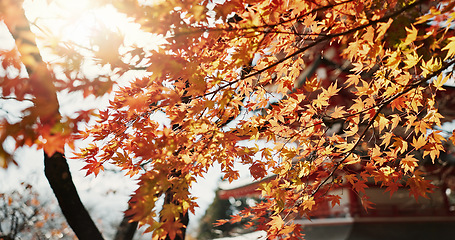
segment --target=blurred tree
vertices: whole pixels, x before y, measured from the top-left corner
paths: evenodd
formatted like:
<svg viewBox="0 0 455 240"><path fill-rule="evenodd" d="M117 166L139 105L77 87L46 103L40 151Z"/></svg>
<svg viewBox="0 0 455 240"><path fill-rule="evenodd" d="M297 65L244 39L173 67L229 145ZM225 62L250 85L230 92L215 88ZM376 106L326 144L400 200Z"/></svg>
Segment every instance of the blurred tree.
<svg viewBox="0 0 455 240"><path fill-rule="evenodd" d="M14 240L23 239L38 240L47 239L51 240L64 239L77 239L70 228L68 227L64 218L53 206L58 206L49 202L44 202L40 201L38 193L33 189L32 185L23 182L20 189L5 193L0 193L0 239L5 240Z"/></svg>
<svg viewBox="0 0 455 240"><path fill-rule="evenodd" d="M218 195L219 190L217 190L213 201L206 210L205 215L201 219L199 224L199 228L198 232L197 239L204 240L208 240L216 238L233 236L233 234L238 234L238 232L233 232L233 230L237 230L242 229L245 225L248 219L244 219L241 221L236 223L228 224L217 226L213 225L220 219L228 219L233 215L248 207L250 207L253 205L246 203L251 201L256 202L255 200L251 199L244 198L236 199L228 200L230 199L220 199ZM253 231L251 228L245 231Z"/></svg>

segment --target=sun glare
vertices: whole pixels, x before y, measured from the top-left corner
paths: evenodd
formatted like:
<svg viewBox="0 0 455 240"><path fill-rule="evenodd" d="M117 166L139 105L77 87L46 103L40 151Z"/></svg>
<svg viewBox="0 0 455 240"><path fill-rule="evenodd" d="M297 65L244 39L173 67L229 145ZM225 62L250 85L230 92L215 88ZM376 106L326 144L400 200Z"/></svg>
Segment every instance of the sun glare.
<svg viewBox="0 0 455 240"><path fill-rule="evenodd" d="M40 1L33 1L28 7L28 12L32 14L31 18L39 20L45 26L49 29L49 31L58 36L63 41L69 41L86 47L89 43L90 37L94 35L96 31L105 28L111 29L124 25L127 20L125 16L117 11L111 6L97 6L94 1L86 0L71 1L63 0L54 0L48 5L45 3L36 3Z"/></svg>
<svg viewBox="0 0 455 240"><path fill-rule="evenodd" d="M141 30L139 24L135 23L124 14L119 12L111 5L99 6L96 1L84 0L73 1L63 0L55 0L47 4L47 0L30 0L25 2L24 7L27 13L27 16L31 22L35 21L40 24L41 28L55 36L61 41L66 42L70 42L82 47L89 48L94 37L99 35L100 32L117 32L124 36L124 46L137 46L142 47L147 50L156 49L158 45L164 43L163 38L150 33L146 33Z"/></svg>

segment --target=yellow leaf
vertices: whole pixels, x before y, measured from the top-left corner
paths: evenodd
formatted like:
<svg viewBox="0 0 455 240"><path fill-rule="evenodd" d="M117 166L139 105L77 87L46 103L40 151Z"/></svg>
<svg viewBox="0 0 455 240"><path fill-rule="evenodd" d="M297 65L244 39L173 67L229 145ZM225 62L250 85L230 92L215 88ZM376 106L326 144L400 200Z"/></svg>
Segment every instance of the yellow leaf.
<svg viewBox="0 0 455 240"><path fill-rule="evenodd" d="M327 96L330 97L334 96L340 89L337 89L337 82L334 82L336 83L330 85L327 90Z"/></svg>
<svg viewBox="0 0 455 240"><path fill-rule="evenodd" d="M448 52L444 60L448 60L446 59L453 57L455 54L455 37L451 37L447 40L449 40L449 43L441 50L448 50Z"/></svg>
<svg viewBox="0 0 455 240"><path fill-rule="evenodd" d="M420 58L414 50L412 53L404 55L406 56L406 59L402 61L405 63L404 69L408 69L414 67L420 61L421 57L420 55Z"/></svg>
<svg viewBox="0 0 455 240"><path fill-rule="evenodd" d="M405 41L403 43L404 45L408 45L416 40L418 31L413 25L411 25L411 29L407 28L405 28L407 33L407 35Z"/></svg>
<svg viewBox="0 0 455 240"><path fill-rule="evenodd" d="M432 57L431 59L426 62L424 60L421 67L423 71L422 74L425 78L428 74L430 74L438 70L442 67L442 62L438 59L436 57L436 59ZM454 46L455 48L455 45Z"/></svg>
<svg viewBox="0 0 455 240"><path fill-rule="evenodd" d="M395 141L392 146L396 147L396 148L397 153L398 151L403 154L407 149L408 147L408 143L400 137L395 137L393 138Z"/></svg>
<svg viewBox="0 0 455 240"><path fill-rule="evenodd" d="M382 132L383 128L384 129L387 125L388 127L389 121L384 115L385 114L380 113L376 118L374 123L375 123L376 127L377 125L379 129L379 132Z"/></svg>
<svg viewBox="0 0 455 240"><path fill-rule="evenodd" d="M311 210L312 210L312 209L315 204L315 200L314 202L313 197L305 196L304 196L300 199L302 200L302 204L299 206L302 207L302 210L307 210L305 209Z"/></svg>
<svg viewBox="0 0 455 240"><path fill-rule="evenodd" d="M348 113L347 112L343 110L344 106L338 107L340 106L335 106L334 112L331 114L329 115L333 118L342 118L344 114Z"/></svg>
<svg viewBox="0 0 455 240"><path fill-rule="evenodd" d="M397 69L401 61L400 55L401 55L399 51L395 51L390 54L388 59L387 60L387 66L391 67L393 69Z"/></svg>
<svg viewBox="0 0 455 240"><path fill-rule="evenodd" d="M417 139L414 137L413 136L413 141L411 145L415 147L416 149L417 150L424 146L426 144L425 137L423 135L419 135L421 136Z"/></svg>
<svg viewBox="0 0 455 240"><path fill-rule="evenodd" d="M271 221L268 222L267 225L271 225L269 226L273 229L281 229L283 225L284 227L284 222L280 215L276 215L271 217Z"/></svg>
<svg viewBox="0 0 455 240"><path fill-rule="evenodd" d="M446 82L447 82L451 75L452 74L448 74L446 77L442 78L442 74L439 74L436 80L433 81L433 85L435 86L437 90L444 91L446 90L442 87Z"/></svg>
<svg viewBox="0 0 455 240"><path fill-rule="evenodd" d="M377 36L375 41L377 42L383 37L393 21L391 17L387 23L378 23L378 27L379 26L377 29Z"/></svg>
<svg viewBox="0 0 455 240"><path fill-rule="evenodd" d="M403 159L402 159L400 164L401 166L404 170L404 172L408 172L408 171L412 173L414 170L416 166L418 166L417 162L419 161L412 156L414 155L408 155Z"/></svg>
<svg viewBox="0 0 455 240"><path fill-rule="evenodd" d="M353 125L353 126L349 128L349 129L345 131L345 136L349 137L352 136L353 136L358 133L358 125Z"/></svg>
<svg viewBox="0 0 455 240"><path fill-rule="evenodd" d="M391 129L395 129L397 127L401 120L400 116L398 114L394 114L392 117L391 121L392 125Z"/></svg>
<svg viewBox="0 0 455 240"><path fill-rule="evenodd" d="M388 146L390 143L391 138L394 134L391 132L387 132L383 134L380 138L384 140L382 141L381 145L383 145Z"/></svg>
<svg viewBox="0 0 455 240"><path fill-rule="evenodd" d="M351 151L355 145L355 143L343 143L336 146L340 149L340 152L345 153Z"/></svg>

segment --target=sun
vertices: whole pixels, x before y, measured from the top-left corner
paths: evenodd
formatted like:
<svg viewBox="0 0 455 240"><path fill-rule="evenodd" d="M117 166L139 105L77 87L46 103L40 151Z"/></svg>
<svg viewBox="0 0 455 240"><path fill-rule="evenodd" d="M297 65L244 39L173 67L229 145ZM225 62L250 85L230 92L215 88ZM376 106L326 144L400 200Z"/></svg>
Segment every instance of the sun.
<svg viewBox="0 0 455 240"><path fill-rule="evenodd" d="M79 0L75 1L63 0L25 0L24 5L28 19L37 26L39 26L39 31L49 35L57 41L74 45L81 48L92 49L94 41L98 38L97 44L99 45L99 38L106 39L106 36L101 36L104 34L115 33L122 37L122 46L125 50L129 47L139 47L147 51L157 49L159 45L165 43L164 38L152 33L144 32L141 28L140 24L134 22L131 18L120 12L110 4L102 4L93 0Z"/></svg>
<svg viewBox="0 0 455 240"><path fill-rule="evenodd" d="M62 41L75 43L85 47L90 43L89 41L96 31L103 29L108 29L121 28L127 23L127 19L125 15L120 13L111 5L99 5L96 1L84 0L71 1L65 0L54 0L50 1L46 0L25 0L24 7L28 18L32 24L39 26L39 30L57 37Z"/></svg>

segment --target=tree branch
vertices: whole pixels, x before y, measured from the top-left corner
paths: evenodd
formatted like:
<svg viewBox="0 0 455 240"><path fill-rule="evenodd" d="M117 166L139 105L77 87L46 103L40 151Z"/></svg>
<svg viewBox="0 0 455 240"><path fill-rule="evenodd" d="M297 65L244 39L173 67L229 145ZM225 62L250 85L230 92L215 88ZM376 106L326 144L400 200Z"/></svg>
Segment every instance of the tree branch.
<svg viewBox="0 0 455 240"><path fill-rule="evenodd" d="M355 32L373 25L382 22L388 21L388 19L396 17L404 12L428 0L419 0L400 9L388 15L383 17L376 20L369 21L368 23L352 28L343 32L331 34L323 35L319 35L320 37L316 39L312 42L281 59L263 68L241 77L222 86L212 91L195 97L196 98L200 98L209 95L214 94L223 89L243 80L244 80L262 73L290 59L298 55L303 53L309 49L321 43L329 40L335 38L351 34Z"/></svg>
<svg viewBox="0 0 455 240"><path fill-rule="evenodd" d="M131 222L130 219L131 219L129 215L125 214L120 224L117 228L117 231L115 236L113 240L129 240L133 239L135 233L138 226L138 222L135 221Z"/></svg>

